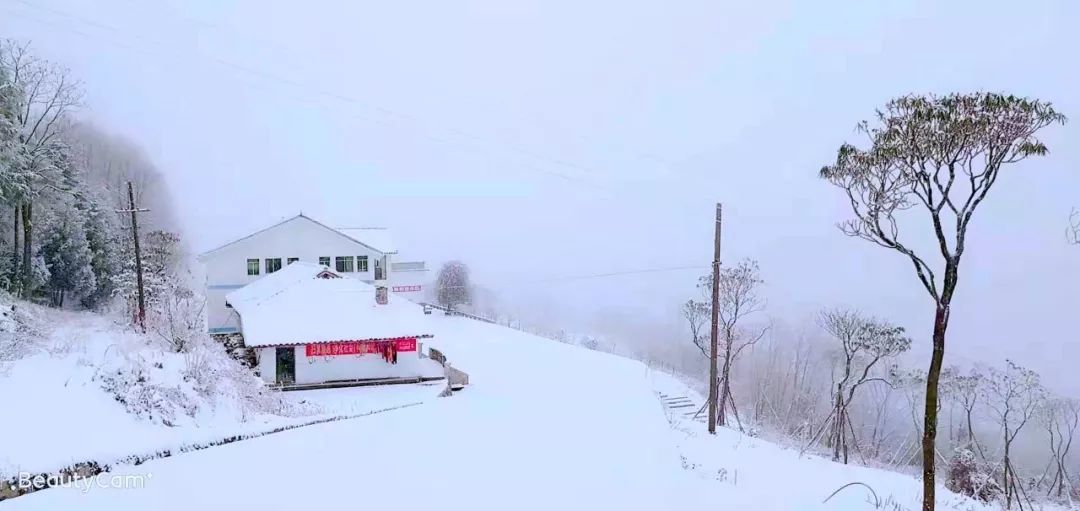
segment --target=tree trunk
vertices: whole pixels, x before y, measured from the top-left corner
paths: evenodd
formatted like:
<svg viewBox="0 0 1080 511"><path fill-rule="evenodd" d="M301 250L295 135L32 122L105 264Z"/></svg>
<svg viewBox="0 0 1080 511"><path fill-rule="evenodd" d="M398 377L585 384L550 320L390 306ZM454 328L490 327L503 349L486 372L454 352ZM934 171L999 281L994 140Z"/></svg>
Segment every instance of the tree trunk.
<svg viewBox="0 0 1080 511"><path fill-rule="evenodd" d="M23 240L22 253L22 286L21 293L24 298L30 298L31 270L31 255L33 227L32 218L33 204L28 201L22 205Z"/></svg>
<svg viewBox="0 0 1080 511"><path fill-rule="evenodd" d="M10 283L13 293L17 295L18 283L20 281L19 260L19 244L20 236L19 237L21 207L17 203L14 207L13 246L12 244L11 264Z"/></svg>
<svg viewBox="0 0 1080 511"><path fill-rule="evenodd" d="M1064 458L1062 457L1057 460L1057 497L1059 500L1063 496L1065 479L1066 478L1064 466Z"/></svg>
<svg viewBox="0 0 1080 511"><path fill-rule="evenodd" d="M837 385L837 394L835 403L834 420L832 428L831 439L833 446L833 452L832 461L840 461L841 438L843 434L842 430L843 418L843 404L842 383Z"/></svg>
<svg viewBox="0 0 1080 511"><path fill-rule="evenodd" d="M1004 456L1003 479L1005 483L1005 492L1006 504L1005 509L1011 509L1012 498L1013 494L1013 485L1010 484L1010 443L1008 436L1008 426L1006 422L1005 429Z"/></svg>
<svg viewBox="0 0 1080 511"><path fill-rule="evenodd" d="M725 334L726 344L723 367L721 373L719 401L717 415L717 424L723 426L727 426L726 415L726 405L731 400L730 383L731 355L731 334Z"/></svg>
<svg viewBox="0 0 1080 511"><path fill-rule="evenodd" d="M935 507L936 490L935 451L936 445L938 404L939 400L938 389L944 354L945 344L945 336L949 318L949 302L951 298L952 289L946 289L947 297L937 304L933 333L933 348L930 366L927 374L922 445L923 479L923 511L934 511Z"/></svg>

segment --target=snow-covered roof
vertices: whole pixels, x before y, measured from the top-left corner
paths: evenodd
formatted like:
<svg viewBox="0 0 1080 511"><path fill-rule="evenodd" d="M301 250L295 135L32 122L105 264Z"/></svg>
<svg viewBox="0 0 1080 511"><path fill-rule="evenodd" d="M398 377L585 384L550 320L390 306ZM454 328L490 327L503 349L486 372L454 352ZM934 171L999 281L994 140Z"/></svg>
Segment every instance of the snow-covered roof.
<svg viewBox="0 0 1080 511"><path fill-rule="evenodd" d="M354 278L343 278L327 268L311 263L296 262L227 295L226 299L240 315L245 344L249 347L260 347L345 341L386 339L406 337L431 337L417 326L423 322L422 310L413 303L388 293L388 304L378 305L375 299L375 287ZM318 278L320 274L330 278Z"/></svg>
<svg viewBox="0 0 1080 511"><path fill-rule="evenodd" d="M226 294L226 302L239 312L241 308L251 303L258 303L273 296L287 288L305 280L313 279L323 271L331 271L328 267L309 262L295 261L277 271L266 275L245 286Z"/></svg>
<svg viewBox="0 0 1080 511"><path fill-rule="evenodd" d="M396 251L390 232L387 228L377 227L342 227L336 229L340 232L351 238L380 252L394 254Z"/></svg>

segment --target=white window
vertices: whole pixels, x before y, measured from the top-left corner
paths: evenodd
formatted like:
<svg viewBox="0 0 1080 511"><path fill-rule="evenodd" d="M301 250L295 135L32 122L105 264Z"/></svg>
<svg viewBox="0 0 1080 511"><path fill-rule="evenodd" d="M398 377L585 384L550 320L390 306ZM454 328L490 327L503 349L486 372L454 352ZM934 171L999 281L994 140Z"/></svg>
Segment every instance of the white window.
<svg viewBox="0 0 1080 511"><path fill-rule="evenodd" d="M335 259L336 270L339 272L354 272L354 260L353 256L337 256Z"/></svg>
<svg viewBox="0 0 1080 511"><path fill-rule="evenodd" d="M288 258L286 263L287 265L299 261L299 258L295 257L291 257L289 258Z"/></svg>
<svg viewBox="0 0 1080 511"><path fill-rule="evenodd" d="M331 263L331 259L328 255L324 257L319 257L319 265L329 267Z"/></svg>
<svg viewBox="0 0 1080 511"><path fill-rule="evenodd" d="M247 275L251 276L252 275L259 275L260 271L260 265L258 259L247 259Z"/></svg>
<svg viewBox="0 0 1080 511"><path fill-rule="evenodd" d="M265 273L269 274L274 272L280 270L282 266L282 262L281 258L265 258Z"/></svg>
<svg viewBox="0 0 1080 511"><path fill-rule="evenodd" d="M368 256L364 255L360 255L362 256L357 256L357 272L368 272Z"/></svg>

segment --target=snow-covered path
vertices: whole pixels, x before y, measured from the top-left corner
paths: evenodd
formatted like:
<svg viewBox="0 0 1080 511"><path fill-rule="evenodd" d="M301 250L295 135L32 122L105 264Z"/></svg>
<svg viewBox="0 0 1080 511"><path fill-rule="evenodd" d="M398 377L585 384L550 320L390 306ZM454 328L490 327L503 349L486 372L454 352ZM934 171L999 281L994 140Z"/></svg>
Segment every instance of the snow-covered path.
<svg viewBox="0 0 1080 511"><path fill-rule="evenodd" d="M390 509L548 510L579 509L659 510L680 508L692 496L661 407L653 395L645 369L640 363L567 345L467 319L419 315L453 364L469 373L472 385L452 398L429 400L423 405L357 419L309 427L120 469L110 474L151 474L142 489L92 488L85 493L73 488L56 488L0 503L0 509L182 510L247 509L271 510Z"/></svg>

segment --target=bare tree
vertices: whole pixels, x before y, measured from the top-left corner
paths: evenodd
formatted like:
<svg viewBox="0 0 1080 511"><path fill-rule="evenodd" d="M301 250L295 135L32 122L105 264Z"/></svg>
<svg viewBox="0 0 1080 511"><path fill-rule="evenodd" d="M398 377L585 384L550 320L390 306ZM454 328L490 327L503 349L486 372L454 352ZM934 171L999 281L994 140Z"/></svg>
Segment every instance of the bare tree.
<svg viewBox="0 0 1080 511"><path fill-rule="evenodd" d="M718 315L719 339L723 358L722 367L718 376L718 401L717 424L722 426L727 424L726 409L729 404L741 428L741 423L731 389L731 378L734 363L744 350L754 345L763 338L768 328L752 329L744 328L741 322L744 318L764 309L765 301L758 293L758 288L763 282L759 275L759 268L756 261L746 259L732 267L722 268L719 275L719 292ZM699 282L699 287L705 296L711 296L712 292L711 276L702 276Z"/></svg>
<svg viewBox="0 0 1080 511"><path fill-rule="evenodd" d="M922 450L923 472L923 511L935 509L935 445L937 432L938 390L951 307L958 280L959 268L971 219L997 181L1001 168L1032 156L1045 155L1048 149L1034 134L1053 123L1065 123L1065 117L1054 110L1049 103L993 93L976 93L941 96L905 96L893 100L877 113L875 127L864 121L858 127L868 138L871 146L865 150L846 143L839 148L836 162L821 169L820 176L844 191L855 218L839 225L845 233L900 253L911 263L919 280L934 304L933 349L926 380ZM941 256L937 263L901 237L903 213L917 208L936 241L934 250Z"/></svg>
<svg viewBox="0 0 1080 511"><path fill-rule="evenodd" d="M7 192L10 196L5 198L15 203L15 229L12 258L14 275L22 277L12 280L21 282L21 289L24 294L29 292L33 235L33 222L34 202L44 189L56 186L56 153L63 147L58 138L69 112L79 104L82 95L80 85L70 77L67 70L31 55L28 44L17 44L11 41L2 41L0 45L0 68L4 68L9 81L8 86L15 90L13 107L17 141L14 178ZM19 256L19 225L21 221L22 241L21 262Z"/></svg>
<svg viewBox="0 0 1080 511"><path fill-rule="evenodd" d="M1080 244L1080 211L1074 209L1070 212L1069 225L1066 231L1066 238L1070 244Z"/></svg>
<svg viewBox="0 0 1080 511"><path fill-rule="evenodd" d="M448 311L453 310L457 306L471 303L472 293L468 267L461 261L449 261L442 266L438 275L436 284L437 292L437 299L440 304L446 307Z"/></svg>
<svg viewBox="0 0 1080 511"><path fill-rule="evenodd" d="M708 359L708 337L704 335L706 322L710 319L710 309L707 303L690 299L681 306L680 311L683 317L687 322L691 335L691 339L693 343L702 353Z"/></svg>
<svg viewBox="0 0 1080 511"><path fill-rule="evenodd" d="M1042 423L1048 434L1050 454L1052 458L1051 463L1055 474L1049 485L1048 495L1053 494L1059 499L1066 497L1066 491L1070 490L1070 476L1068 471L1067 462L1077 428L1080 424L1080 401L1064 398L1057 398L1047 402L1042 415Z"/></svg>
<svg viewBox="0 0 1080 511"><path fill-rule="evenodd" d="M993 418L1002 427L1003 441L1002 485L1004 489L1007 509L1010 509L1013 501L1019 501L1016 493L1019 487L1011 460L1012 444L1025 426L1036 414L1045 397L1045 393L1038 374L1008 360L1005 370L991 368L987 376L984 394L985 403Z"/></svg>
<svg viewBox="0 0 1080 511"><path fill-rule="evenodd" d="M756 364L752 368L751 376L759 383L754 397L755 417L758 423L770 423L786 435L804 441L813 436L817 422L815 419L825 403L822 397L829 394L828 388L822 385L818 373L822 368L819 353L805 331L797 332L793 338L784 338L773 330L773 334L766 337L754 350Z"/></svg>
<svg viewBox="0 0 1080 511"><path fill-rule="evenodd" d="M904 329L886 322L865 317L850 309L839 308L823 311L820 316L821 326L840 343L839 364L839 374L836 380L834 390L833 410L827 423L831 425L828 439L833 448L833 461L843 460L847 464L849 457L849 437L858 446L849 414L849 409L858 388L867 383L889 383L886 379L876 375L871 371L884 359L894 357L908 350L911 345L911 339L904 335Z"/></svg>
<svg viewBox="0 0 1080 511"><path fill-rule="evenodd" d="M958 368L953 367L947 369L951 374L947 384L943 383L945 394L960 406L964 414L964 431L963 444L970 444L983 460L987 461L986 455L977 438L974 428L974 412L985 392L986 376L977 368L972 368L965 374L961 374Z"/></svg>

